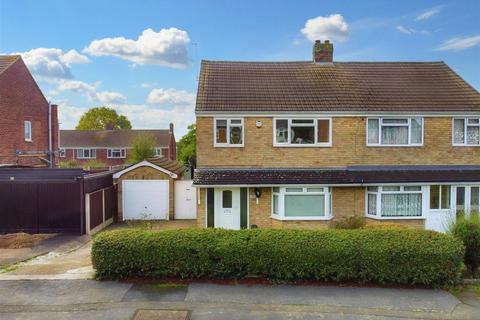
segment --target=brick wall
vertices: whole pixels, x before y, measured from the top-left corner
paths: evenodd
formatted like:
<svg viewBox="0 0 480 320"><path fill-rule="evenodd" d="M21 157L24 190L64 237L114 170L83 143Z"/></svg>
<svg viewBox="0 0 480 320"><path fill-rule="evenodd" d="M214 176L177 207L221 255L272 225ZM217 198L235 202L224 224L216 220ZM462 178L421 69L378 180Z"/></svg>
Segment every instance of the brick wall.
<svg viewBox="0 0 480 320"><path fill-rule="evenodd" d="M261 188L262 193L257 202L253 188L249 188L249 226L254 224L261 228L296 228L309 229L326 228L332 225L332 222L350 216L355 215L365 217L365 189L362 187L332 187L332 209L333 219L325 221L321 220L279 220L271 218L271 188ZM368 218L366 224L390 223L399 224L416 228L424 228L424 219L392 220L379 220ZM205 193L206 188L200 188L200 205L197 201L197 226L202 228L206 226L205 219Z"/></svg>
<svg viewBox="0 0 480 320"><path fill-rule="evenodd" d="M480 165L480 147L453 147L451 139L452 133L452 117L436 117L424 118L424 146L418 147L366 147L366 117L337 117L332 119L333 127L333 147L273 147L273 139L272 118L248 117L244 118L245 124L245 148L213 148L213 117L197 117L197 167L309 167L360 165L432 165L436 164L449 165ZM255 126L256 120L260 120L264 123L260 129Z"/></svg>
<svg viewBox="0 0 480 320"><path fill-rule="evenodd" d="M30 156L20 157L16 155L16 151L41 151L45 153L48 149L48 103L22 60L18 59L15 63L5 70L0 77L0 135L1 139L0 148L0 164L46 165L46 163L41 161L38 156ZM58 123L56 120L56 108L53 108L53 151L57 150ZM28 120L32 122L32 141L27 143L24 139L24 121ZM47 154L43 154L42 157L48 158Z"/></svg>
<svg viewBox="0 0 480 320"><path fill-rule="evenodd" d="M172 220L174 219L174 180L168 175L151 167L141 166L126 173L121 176L118 180L118 218L121 222L123 220L122 191L122 180L169 180L169 219Z"/></svg>

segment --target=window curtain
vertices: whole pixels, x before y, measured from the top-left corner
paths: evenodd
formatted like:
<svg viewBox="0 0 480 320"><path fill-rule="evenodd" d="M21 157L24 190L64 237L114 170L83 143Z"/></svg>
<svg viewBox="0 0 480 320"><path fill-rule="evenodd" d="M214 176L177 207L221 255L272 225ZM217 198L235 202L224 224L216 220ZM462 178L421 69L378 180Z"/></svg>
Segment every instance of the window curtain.
<svg viewBox="0 0 480 320"><path fill-rule="evenodd" d="M454 122L454 143L460 144L464 143L464 121L466 120L460 119L455 119Z"/></svg>
<svg viewBox="0 0 480 320"><path fill-rule="evenodd" d="M382 208L382 217L413 216L422 216L422 194L382 194L382 200L381 198Z"/></svg>
<svg viewBox="0 0 480 320"><path fill-rule="evenodd" d="M369 119L368 122L368 142L374 144L379 143L379 120L377 119Z"/></svg>
<svg viewBox="0 0 480 320"><path fill-rule="evenodd" d="M385 144L408 144L408 126L382 126L382 143Z"/></svg>
<svg viewBox="0 0 480 320"><path fill-rule="evenodd" d="M412 118L411 121L411 143L416 144L421 144L422 140L422 120L417 118Z"/></svg>
<svg viewBox="0 0 480 320"><path fill-rule="evenodd" d="M377 195L375 194L368 194L368 214L375 215L376 215L377 211Z"/></svg>
<svg viewBox="0 0 480 320"><path fill-rule="evenodd" d="M467 126L467 144L476 145L480 144L480 127L476 126Z"/></svg>

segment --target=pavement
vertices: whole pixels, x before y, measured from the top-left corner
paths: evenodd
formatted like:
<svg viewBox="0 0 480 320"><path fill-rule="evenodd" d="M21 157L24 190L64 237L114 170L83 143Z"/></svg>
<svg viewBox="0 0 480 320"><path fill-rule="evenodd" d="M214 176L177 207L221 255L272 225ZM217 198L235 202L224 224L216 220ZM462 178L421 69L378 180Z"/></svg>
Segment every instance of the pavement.
<svg viewBox="0 0 480 320"><path fill-rule="evenodd" d="M114 320L167 319L177 320L256 319L432 319L480 319L480 309L465 304L449 293L442 290L371 288L324 286L304 286L222 285L203 283L195 283L187 286L158 284L134 284L130 283L86 280L12 280L0 282L0 319L110 319Z"/></svg>

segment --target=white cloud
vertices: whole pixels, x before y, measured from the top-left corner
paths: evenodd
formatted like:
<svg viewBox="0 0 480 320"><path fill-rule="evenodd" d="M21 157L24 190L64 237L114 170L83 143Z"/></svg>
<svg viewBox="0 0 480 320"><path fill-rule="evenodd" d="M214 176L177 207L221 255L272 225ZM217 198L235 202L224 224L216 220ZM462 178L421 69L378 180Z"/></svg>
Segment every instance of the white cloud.
<svg viewBox="0 0 480 320"><path fill-rule="evenodd" d="M152 104L177 105L193 105L195 102L195 94L184 90L179 90L172 88L167 89L159 88L154 88L149 94L146 99L147 103Z"/></svg>
<svg viewBox="0 0 480 320"><path fill-rule="evenodd" d="M74 129L78 122L80 118L89 108L82 108L70 105L66 102L60 101L55 101L59 104L58 111L58 116L61 129Z"/></svg>
<svg viewBox="0 0 480 320"><path fill-rule="evenodd" d="M144 30L137 40L128 39L124 37L106 38L93 41L82 51L94 56L114 56L140 65L149 64L154 64L168 67L179 68L184 68L188 65L187 44L191 41L187 32L173 27L166 29L161 29L158 33L151 29Z"/></svg>
<svg viewBox="0 0 480 320"><path fill-rule="evenodd" d="M154 84L152 83L142 83L141 86L141 88L149 88L153 87Z"/></svg>
<svg viewBox="0 0 480 320"><path fill-rule="evenodd" d="M60 79L69 79L73 78L71 67L72 64L78 64L89 63L90 61L87 56L80 54L75 50L71 50L65 53L61 49L53 48L36 48L29 51L14 54L20 54L28 67L32 74L42 80L50 81Z"/></svg>
<svg viewBox="0 0 480 320"><path fill-rule="evenodd" d="M427 35L431 35L431 32L427 30L419 30L411 28L408 28L401 25L399 25L395 28L400 32L410 35L416 34Z"/></svg>
<svg viewBox="0 0 480 320"><path fill-rule="evenodd" d="M476 35L478 36L464 37L463 38L459 37L452 38L442 43L438 48L437 46L437 50L446 51L456 51L454 52L460 51L476 46L480 44L480 35Z"/></svg>
<svg viewBox="0 0 480 320"><path fill-rule="evenodd" d="M101 83L91 84L77 80L60 80L58 86L53 92L57 94L61 92L68 91L76 92L85 94L89 101L99 102L103 104L120 104L125 103L126 97L122 94L118 92L106 91L97 92L97 87Z"/></svg>
<svg viewBox="0 0 480 320"><path fill-rule="evenodd" d="M325 40L344 41L348 38L349 32L349 27L343 16L339 14L333 14L326 17L319 16L315 18L307 20L304 27L301 31L309 40L313 42L316 40Z"/></svg>
<svg viewBox="0 0 480 320"><path fill-rule="evenodd" d="M439 6L435 6L425 11L418 15L415 19L415 21L425 20L429 19L433 16L439 13L444 6L445 5L437 5Z"/></svg>

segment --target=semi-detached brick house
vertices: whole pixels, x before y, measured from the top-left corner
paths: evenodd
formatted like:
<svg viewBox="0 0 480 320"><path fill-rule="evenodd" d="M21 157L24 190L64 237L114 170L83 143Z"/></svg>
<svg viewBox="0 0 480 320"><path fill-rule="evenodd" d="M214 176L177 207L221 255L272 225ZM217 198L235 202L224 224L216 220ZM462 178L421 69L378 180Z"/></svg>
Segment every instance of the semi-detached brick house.
<svg viewBox="0 0 480 320"><path fill-rule="evenodd" d="M251 227L291 227L314 228L330 226L333 221L352 215L366 217L368 223L395 222L444 232L448 220L454 220L458 211L475 212L479 210L480 188L480 94L443 62L333 62L333 45L327 41L314 44L312 60L293 62L262 62L202 61L196 105L197 163L193 182L198 189L197 213L199 226L235 229Z"/></svg>
<svg viewBox="0 0 480 320"><path fill-rule="evenodd" d="M155 140L155 150L156 156L172 160L176 160L176 144L173 123L168 129L134 130L122 130L118 129L114 130L60 130L60 161L73 160L79 165L83 165L89 160L95 159L104 163L108 166L114 166L124 164L128 158L131 151L132 143L137 136L142 135L151 135Z"/></svg>
<svg viewBox="0 0 480 320"><path fill-rule="evenodd" d="M56 153L58 149L58 133L57 106L49 104L20 56L16 55L0 56L0 166L45 166L54 165L56 161Z"/></svg>

